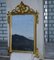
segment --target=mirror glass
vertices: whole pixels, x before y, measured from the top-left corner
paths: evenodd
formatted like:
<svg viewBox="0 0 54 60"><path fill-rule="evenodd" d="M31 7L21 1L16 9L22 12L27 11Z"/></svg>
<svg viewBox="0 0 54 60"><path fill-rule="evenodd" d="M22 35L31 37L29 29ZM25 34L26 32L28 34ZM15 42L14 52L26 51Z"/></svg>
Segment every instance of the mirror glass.
<svg viewBox="0 0 54 60"><path fill-rule="evenodd" d="M32 15L13 15L12 18L12 50L16 50L29 51L33 51L34 47L34 16Z"/></svg>

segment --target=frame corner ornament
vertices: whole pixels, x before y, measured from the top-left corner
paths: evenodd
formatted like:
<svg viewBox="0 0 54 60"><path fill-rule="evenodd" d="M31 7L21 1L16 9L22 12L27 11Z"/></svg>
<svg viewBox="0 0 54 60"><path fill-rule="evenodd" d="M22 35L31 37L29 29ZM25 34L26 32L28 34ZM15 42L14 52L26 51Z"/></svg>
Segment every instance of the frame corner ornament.
<svg viewBox="0 0 54 60"><path fill-rule="evenodd" d="M39 51L37 47L35 54L35 57L39 58Z"/></svg>

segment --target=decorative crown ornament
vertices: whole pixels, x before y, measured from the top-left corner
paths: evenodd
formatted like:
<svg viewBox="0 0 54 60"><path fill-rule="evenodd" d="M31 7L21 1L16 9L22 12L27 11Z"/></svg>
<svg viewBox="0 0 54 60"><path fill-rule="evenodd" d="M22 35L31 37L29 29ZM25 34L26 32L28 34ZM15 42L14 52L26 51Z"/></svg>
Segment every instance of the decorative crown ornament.
<svg viewBox="0 0 54 60"><path fill-rule="evenodd" d="M15 7L16 8L12 10L11 13L11 14L15 15L13 14L34 14L32 13L36 14L39 12L36 12L31 8L27 5L25 5L21 0L21 3Z"/></svg>

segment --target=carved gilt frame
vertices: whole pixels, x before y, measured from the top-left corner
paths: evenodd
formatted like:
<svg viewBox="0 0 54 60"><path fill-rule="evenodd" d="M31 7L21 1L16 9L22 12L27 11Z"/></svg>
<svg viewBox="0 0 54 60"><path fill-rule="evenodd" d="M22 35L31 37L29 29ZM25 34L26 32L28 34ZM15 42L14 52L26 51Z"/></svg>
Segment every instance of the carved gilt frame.
<svg viewBox="0 0 54 60"><path fill-rule="evenodd" d="M38 13L36 9L36 12L28 6L26 5L21 1L21 3L15 7L16 8L11 11L8 11L8 15L7 13L8 17L8 21L9 27L9 51L11 54L12 50L12 35L11 37L12 32L11 27L12 29L12 21L11 20L13 19L11 19L13 15L22 15L26 14L29 15L33 15L34 17L34 53L36 57L39 57L39 54L37 46L37 36L36 38L37 34L36 36L37 32L37 28L38 18Z"/></svg>

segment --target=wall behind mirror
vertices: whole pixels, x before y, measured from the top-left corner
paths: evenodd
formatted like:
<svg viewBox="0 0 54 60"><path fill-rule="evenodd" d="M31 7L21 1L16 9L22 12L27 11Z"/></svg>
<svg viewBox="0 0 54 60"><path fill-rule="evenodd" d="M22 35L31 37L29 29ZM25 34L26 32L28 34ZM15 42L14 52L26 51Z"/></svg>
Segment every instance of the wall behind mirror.
<svg viewBox="0 0 54 60"><path fill-rule="evenodd" d="M16 50L29 51L33 51L34 47L34 16L32 15L15 15L13 16L12 17L12 50Z"/></svg>

